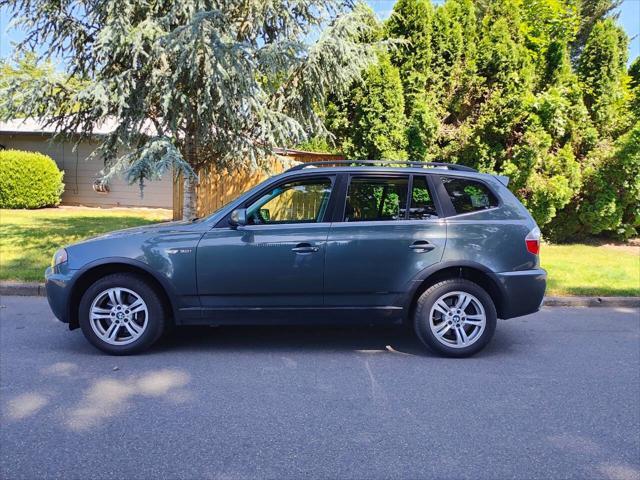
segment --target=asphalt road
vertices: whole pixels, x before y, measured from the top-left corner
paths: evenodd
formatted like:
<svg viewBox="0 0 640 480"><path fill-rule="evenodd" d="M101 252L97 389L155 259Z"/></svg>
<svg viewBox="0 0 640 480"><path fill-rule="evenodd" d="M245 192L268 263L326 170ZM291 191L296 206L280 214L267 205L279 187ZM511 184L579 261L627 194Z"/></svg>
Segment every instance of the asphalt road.
<svg viewBox="0 0 640 480"><path fill-rule="evenodd" d="M491 345L475 358L461 360L443 359L424 352L408 332L388 329L254 328L198 328L179 332L144 355L124 358L103 356L86 342L79 331L70 332L54 319L43 298L5 297L0 300L0 402L1 412L0 475L3 479L174 478L234 479L239 478L400 478L502 479L569 478L640 479L640 311L627 309L546 309L533 316L501 322Z"/></svg>

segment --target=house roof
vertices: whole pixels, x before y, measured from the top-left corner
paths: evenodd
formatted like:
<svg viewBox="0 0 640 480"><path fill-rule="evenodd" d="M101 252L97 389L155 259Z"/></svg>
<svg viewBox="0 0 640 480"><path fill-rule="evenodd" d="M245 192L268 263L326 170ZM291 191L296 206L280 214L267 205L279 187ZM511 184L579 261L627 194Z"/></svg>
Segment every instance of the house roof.
<svg viewBox="0 0 640 480"><path fill-rule="evenodd" d="M49 126L45 126L42 121L31 119L11 119L6 121L0 121L0 133L11 134L43 134L52 135L56 133L55 127L50 125ZM99 135L105 135L113 131L115 127L115 122L107 120L100 124L96 124L96 128L94 130L94 134Z"/></svg>

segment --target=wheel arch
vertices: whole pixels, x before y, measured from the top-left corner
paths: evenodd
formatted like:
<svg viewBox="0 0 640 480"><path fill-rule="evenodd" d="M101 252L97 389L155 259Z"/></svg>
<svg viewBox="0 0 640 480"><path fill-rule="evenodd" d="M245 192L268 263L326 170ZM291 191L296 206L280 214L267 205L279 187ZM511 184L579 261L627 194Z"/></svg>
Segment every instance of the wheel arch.
<svg viewBox="0 0 640 480"><path fill-rule="evenodd" d="M413 316L417 301L421 294L431 286L445 279L458 278L462 278L474 282L484 289L488 293L495 305L498 318L502 318L503 312L506 306L506 299L504 290L491 271L482 265L471 262L453 263L440 264L436 267L429 268L418 276L413 282L413 286L405 303L407 315L406 319L410 320Z"/></svg>
<svg viewBox="0 0 640 480"><path fill-rule="evenodd" d="M88 265L82 270L79 273L75 279L70 294L68 302L69 314L69 328L74 329L79 327L79 306L81 298L89 287L97 280L107 275L115 273L130 273L135 274L143 278L150 283L161 297L164 307L169 315L170 321L174 322L176 315L176 308L170 288L166 281L161 280L148 266L140 262L135 262L130 259L111 258L113 259L105 259Z"/></svg>

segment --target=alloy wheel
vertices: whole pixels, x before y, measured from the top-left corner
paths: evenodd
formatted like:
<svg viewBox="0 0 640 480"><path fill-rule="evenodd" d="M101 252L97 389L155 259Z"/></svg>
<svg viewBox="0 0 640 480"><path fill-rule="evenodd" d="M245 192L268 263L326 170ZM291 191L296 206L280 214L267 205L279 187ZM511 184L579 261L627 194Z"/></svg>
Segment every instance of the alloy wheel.
<svg viewBox="0 0 640 480"><path fill-rule="evenodd" d="M459 291L452 291L441 296L434 302L429 315L429 325L434 336L441 344L454 348L465 348L475 343L481 336L486 326L486 314L482 303L474 296L467 292Z"/></svg>
<svg viewBox="0 0 640 480"><path fill-rule="evenodd" d="M98 294L94 299L91 305L89 314L90 318L90 326L99 339L111 345L127 345L137 340L147 328L149 316L147 306L141 296L132 290L124 288L110 288Z"/></svg>

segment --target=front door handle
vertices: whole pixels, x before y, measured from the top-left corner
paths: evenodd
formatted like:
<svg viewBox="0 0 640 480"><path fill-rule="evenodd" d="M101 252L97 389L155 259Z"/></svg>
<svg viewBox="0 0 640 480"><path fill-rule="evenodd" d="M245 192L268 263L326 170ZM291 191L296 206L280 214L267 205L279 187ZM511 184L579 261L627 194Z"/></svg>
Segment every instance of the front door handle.
<svg viewBox="0 0 640 480"><path fill-rule="evenodd" d="M422 253L434 250L436 247L435 245L430 243L427 241L422 240L420 241L416 241L409 246L409 248L420 253Z"/></svg>
<svg viewBox="0 0 640 480"><path fill-rule="evenodd" d="M292 249L293 252L300 253L311 253L319 251L319 247L311 245L310 243L299 243L293 248Z"/></svg>

